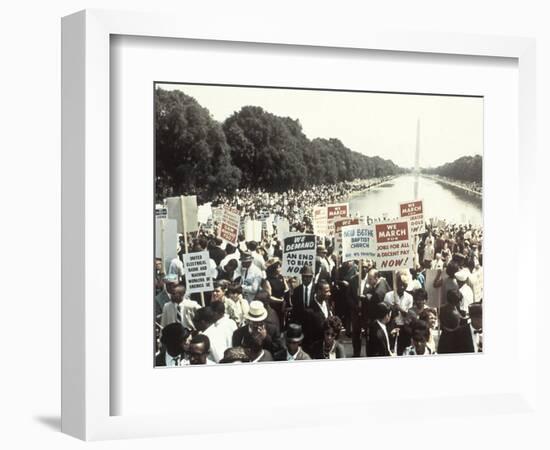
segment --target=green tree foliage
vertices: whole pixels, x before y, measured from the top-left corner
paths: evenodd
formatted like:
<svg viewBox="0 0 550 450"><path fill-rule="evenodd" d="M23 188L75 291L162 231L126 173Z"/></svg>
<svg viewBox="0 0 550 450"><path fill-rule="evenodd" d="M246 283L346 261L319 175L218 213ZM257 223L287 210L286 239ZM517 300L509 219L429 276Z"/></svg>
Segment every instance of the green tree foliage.
<svg viewBox="0 0 550 450"><path fill-rule="evenodd" d="M430 174L434 174L469 182L474 182L482 184L482 156L478 155L473 156L464 156L454 161L435 168L423 169L423 172Z"/></svg>
<svg viewBox="0 0 550 450"><path fill-rule="evenodd" d="M232 193L239 187L263 188L270 192L305 188L320 184L331 184L346 181L391 175L404 172L392 162L350 150L340 140L315 138L311 141L306 137L298 120L274 115L256 106L246 106L228 118L222 125L212 119L208 110L199 105L197 101L180 91L167 91L157 88L155 101L156 125L156 160L157 192L158 198L174 194L198 194L202 202L214 198L219 192Z"/></svg>
<svg viewBox="0 0 550 450"><path fill-rule="evenodd" d="M155 111L156 119L155 126L157 194L161 197L173 194L196 194L203 200L221 192L233 193L239 185L241 177L240 170L231 163L230 150L220 124L211 118L209 111L198 104L196 100L180 91L168 91L157 88L155 99Z"/></svg>

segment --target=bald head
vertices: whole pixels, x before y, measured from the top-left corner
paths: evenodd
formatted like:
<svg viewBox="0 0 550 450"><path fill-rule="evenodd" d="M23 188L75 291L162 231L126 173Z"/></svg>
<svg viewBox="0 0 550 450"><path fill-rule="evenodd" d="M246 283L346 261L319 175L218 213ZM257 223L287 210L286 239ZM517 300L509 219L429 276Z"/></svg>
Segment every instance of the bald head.
<svg viewBox="0 0 550 450"><path fill-rule="evenodd" d="M378 271L376 269L372 269L368 271L367 278L367 282L369 285L374 287L377 283L380 276Z"/></svg>

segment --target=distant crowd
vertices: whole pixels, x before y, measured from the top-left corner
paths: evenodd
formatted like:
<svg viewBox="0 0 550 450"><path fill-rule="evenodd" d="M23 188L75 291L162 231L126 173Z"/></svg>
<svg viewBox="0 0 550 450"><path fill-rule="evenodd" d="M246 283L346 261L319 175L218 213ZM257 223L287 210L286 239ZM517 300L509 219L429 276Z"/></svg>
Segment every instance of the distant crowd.
<svg viewBox="0 0 550 450"><path fill-rule="evenodd" d="M229 196L221 195L213 202L213 206L227 206L235 208L240 211L242 217L256 218L261 211L268 211L275 216L286 218L293 227L298 231L313 233L313 221L312 212L314 206L332 204L347 200L352 194L364 191L392 179L392 177L384 177L365 180L358 180L351 182L341 182L331 185L318 185L309 189L297 191L291 190L280 193L268 193L263 190L239 189L236 194Z"/></svg>

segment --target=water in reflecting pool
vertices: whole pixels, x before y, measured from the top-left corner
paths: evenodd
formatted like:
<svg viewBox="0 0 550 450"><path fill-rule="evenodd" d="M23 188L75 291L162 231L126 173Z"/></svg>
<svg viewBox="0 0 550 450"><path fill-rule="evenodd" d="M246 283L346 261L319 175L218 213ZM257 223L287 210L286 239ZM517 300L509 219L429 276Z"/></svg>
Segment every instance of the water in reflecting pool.
<svg viewBox="0 0 550 450"><path fill-rule="evenodd" d="M418 198L424 200L424 216L426 220L432 217L442 218L453 223L471 223L475 225L482 225L482 202L481 197L458 188L422 176L418 177L411 175L403 175L368 191L352 196L349 201L352 215L358 213L364 217L381 218L386 215L390 218L399 217L399 203L414 200L415 186L415 180L418 180Z"/></svg>

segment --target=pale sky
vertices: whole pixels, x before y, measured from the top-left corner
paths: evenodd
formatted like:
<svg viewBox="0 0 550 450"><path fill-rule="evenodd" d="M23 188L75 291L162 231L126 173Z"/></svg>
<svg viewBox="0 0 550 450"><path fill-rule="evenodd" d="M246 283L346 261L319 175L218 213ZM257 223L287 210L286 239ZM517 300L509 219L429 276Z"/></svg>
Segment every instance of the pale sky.
<svg viewBox="0 0 550 450"><path fill-rule="evenodd" d="M163 89L177 89L195 98L201 105L209 110L215 120L222 122L236 111L247 105L260 106L265 110L276 115L299 119L305 134L310 140L316 138L338 138L350 149L371 156L378 156L391 160L401 167L413 167L416 144L417 119L420 119L420 167L434 167L467 155L483 154L483 98L375 93L367 93L239 87L160 84Z"/></svg>

